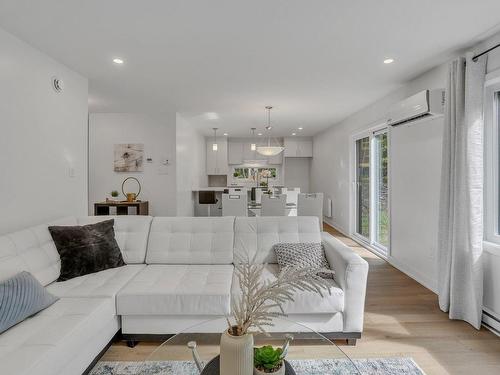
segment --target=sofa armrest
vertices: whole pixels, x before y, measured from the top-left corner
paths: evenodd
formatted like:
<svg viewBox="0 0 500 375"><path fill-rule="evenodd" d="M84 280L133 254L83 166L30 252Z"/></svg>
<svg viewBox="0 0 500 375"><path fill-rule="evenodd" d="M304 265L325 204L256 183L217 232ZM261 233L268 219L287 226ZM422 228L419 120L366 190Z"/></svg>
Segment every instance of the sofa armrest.
<svg viewBox="0 0 500 375"><path fill-rule="evenodd" d="M368 263L351 249L340 241L328 233L322 232L322 240L325 250L325 254L329 263L335 272L335 281L340 288L344 291L344 311L343 315L344 321L344 332L362 332L368 270Z"/></svg>

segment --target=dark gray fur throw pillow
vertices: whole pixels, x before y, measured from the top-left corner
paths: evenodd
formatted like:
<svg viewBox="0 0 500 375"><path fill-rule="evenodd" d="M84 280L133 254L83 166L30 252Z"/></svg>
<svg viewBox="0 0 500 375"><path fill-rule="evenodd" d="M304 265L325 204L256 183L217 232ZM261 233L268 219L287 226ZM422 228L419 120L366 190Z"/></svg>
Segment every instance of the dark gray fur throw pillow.
<svg viewBox="0 0 500 375"><path fill-rule="evenodd" d="M116 241L113 225L115 221L112 219L92 224L81 226L52 226L48 228L52 236L61 259L61 272L58 281L65 281L80 276L112 268L120 267L125 265L120 249Z"/></svg>
<svg viewBox="0 0 500 375"><path fill-rule="evenodd" d="M313 268L318 269L318 276L325 278L333 278L334 274L325 256L323 245L320 243L278 243L273 246L277 258L280 271L286 267ZM322 270L326 272L321 272Z"/></svg>

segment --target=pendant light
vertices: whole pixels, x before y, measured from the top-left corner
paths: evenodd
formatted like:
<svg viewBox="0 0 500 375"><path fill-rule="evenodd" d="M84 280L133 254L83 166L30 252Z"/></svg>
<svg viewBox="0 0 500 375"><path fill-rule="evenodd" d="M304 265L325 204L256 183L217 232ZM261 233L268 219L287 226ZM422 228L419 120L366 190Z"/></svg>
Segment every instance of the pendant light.
<svg viewBox="0 0 500 375"><path fill-rule="evenodd" d="M213 128L214 134L214 142L212 146L212 150L215 151L217 151L218 150L217 137L216 133L218 129L219 128Z"/></svg>
<svg viewBox="0 0 500 375"><path fill-rule="evenodd" d="M266 106L267 113L267 117L268 119L266 129L268 132L268 139L267 146L258 146L256 149L259 154L266 156L275 156L282 152L284 149L284 147L277 145L279 146L272 146L271 141L271 130L272 128L270 120L270 112L272 108L271 106Z"/></svg>
<svg viewBox="0 0 500 375"><path fill-rule="evenodd" d="M256 151L255 134L255 132L256 128L251 128L252 134L252 138L251 142L252 142L250 146L251 151Z"/></svg>

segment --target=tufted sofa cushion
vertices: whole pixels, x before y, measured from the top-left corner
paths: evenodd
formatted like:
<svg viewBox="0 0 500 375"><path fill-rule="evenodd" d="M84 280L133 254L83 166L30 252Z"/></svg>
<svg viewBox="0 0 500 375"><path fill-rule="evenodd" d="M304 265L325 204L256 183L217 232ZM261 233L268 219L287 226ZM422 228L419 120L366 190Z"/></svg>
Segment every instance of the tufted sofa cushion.
<svg viewBox="0 0 500 375"><path fill-rule="evenodd" d="M63 298L48 308L4 332L0 337L0 374L38 375L73 374L78 372L65 372L61 371L67 364L73 361L80 351L85 350L85 344L96 336L103 335L108 326L114 321L115 332L119 329L118 320L115 314L115 304L113 300L108 298Z"/></svg>
<svg viewBox="0 0 500 375"><path fill-rule="evenodd" d="M280 217L236 217L235 224L235 241L234 248L235 256L247 258L251 261L257 252L255 261L259 263L277 263L277 259L273 249L274 245L282 242L291 243L321 243L321 234L319 230L318 217L306 217L298 216L292 217L282 216Z"/></svg>
<svg viewBox="0 0 500 375"><path fill-rule="evenodd" d="M233 260L234 217L213 217L208 220L204 217L155 217L151 225L146 262L148 264L231 264Z"/></svg>
<svg viewBox="0 0 500 375"><path fill-rule="evenodd" d="M331 278L326 281L330 286L329 291L323 291L323 297L317 293L308 291L302 291L298 290L293 293L293 297L294 301L287 301L282 305L286 314L333 314L344 311L344 292ZM278 265L274 264L266 264L261 279L262 283L275 281L279 271ZM236 272L233 276L231 291L232 298L239 298L242 294L238 278Z"/></svg>
<svg viewBox="0 0 500 375"><path fill-rule="evenodd" d="M59 297L110 297L114 298L119 291L139 272L147 266L143 264L132 264L123 266L85 275L61 282L55 282L47 286L47 290L51 293Z"/></svg>
<svg viewBox="0 0 500 375"><path fill-rule="evenodd" d="M145 259L149 231L152 218L151 216L141 216L135 215L133 216L97 216L81 217L77 219L79 225L84 225L91 224L111 219L115 219L114 227L115 237L122 254L125 264L139 264L144 263Z"/></svg>
<svg viewBox="0 0 500 375"><path fill-rule="evenodd" d="M68 217L46 224L40 225L16 232L11 233L0 237L0 280L6 279L22 271L30 272L41 284L45 286L56 280L59 276L60 272L60 258L51 236L48 230L48 226L53 225L77 225L76 219L72 217Z"/></svg>
<svg viewBox="0 0 500 375"><path fill-rule="evenodd" d="M233 265L148 265L135 276L117 295L117 311L119 315L227 315L230 311L230 297L233 274Z"/></svg>

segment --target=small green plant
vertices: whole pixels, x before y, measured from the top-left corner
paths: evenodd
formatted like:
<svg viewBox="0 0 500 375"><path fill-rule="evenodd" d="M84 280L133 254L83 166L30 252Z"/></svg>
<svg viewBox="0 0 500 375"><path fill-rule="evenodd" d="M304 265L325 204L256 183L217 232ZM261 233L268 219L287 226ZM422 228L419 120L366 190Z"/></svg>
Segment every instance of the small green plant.
<svg viewBox="0 0 500 375"><path fill-rule="evenodd" d="M254 365L258 370L266 372L271 373L281 368L283 359L282 356L283 352L281 348L274 349L271 345L267 345L260 348L254 348Z"/></svg>
<svg viewBox="0 0 500 375"><path fill-rule="evenodd" d="M113 198L117 198L119 196L119 192L116 190L112 190L114 191L110 191L112 192L110 193Z"/></svg>

